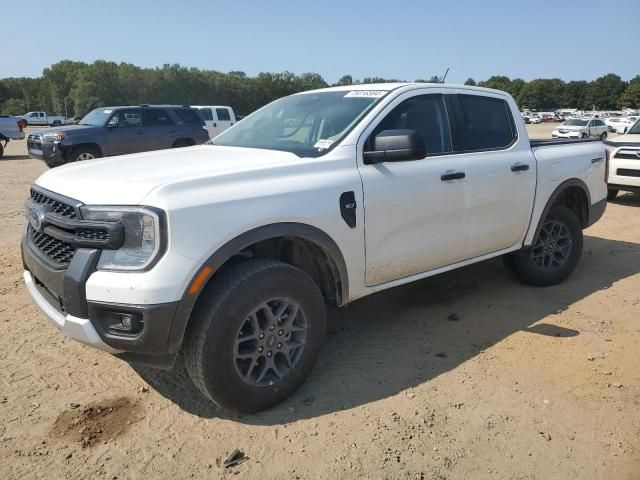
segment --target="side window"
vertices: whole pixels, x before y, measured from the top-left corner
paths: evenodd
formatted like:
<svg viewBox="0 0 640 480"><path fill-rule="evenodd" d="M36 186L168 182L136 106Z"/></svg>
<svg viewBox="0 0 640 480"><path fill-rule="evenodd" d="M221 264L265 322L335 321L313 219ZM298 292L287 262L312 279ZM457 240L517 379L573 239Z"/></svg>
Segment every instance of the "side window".
<svg viewBox="0 0 640 480"><path fill-rule="evenodd" d="M457 94L459 108L456 111L456 120L453 124L454 128L454 151L473 151L499 149L509 147L517 138L516 129L509 106L506 101L498 98L477 95Z"/></svg>
<svg viewBox="0 0 640 480"><path fill-rule="evenodd" d="M224 108L216 108L216 112L218 120L221 121L230 121L230 115L228 109Z"/></svg>
<svg viewBox="0 0 640 480"><path fill-rule="evenodd" d="M199 108L199 113L203 120L207 121L211 121L213 120L212 109L210 108Z"/></svg>
<svg viewBox="0 0 640 480"><path fill-rule="evenodd" d="M38 113L36 112L34 112L30 114L29 117L38 117Z"/></svg>
<svg viewBox="0 0 640 480"><path fill-rule="evenodd" d="M45 113L44 112L40 112L39 115L42 119L43 118L45 117Z"/></svg>
<svg viewBox="0 0 640 480"><path fill-rule="evenodd" d="M107 124L110 125L116 126L119 128L124 128L141 127L143 123L142 122L142 113L141 109L122 109L115 112Z"/></svg>
<svg viewBox="0 0 640 480"><path fill-rule="evenodd" d="M169 116L166 110L162 109L153 108L144 110L145 118L145 126L168 126L175 125L173 121Z"/></svg>
<svg viewBox="0 0 640 480"><path fill-rule="evenodd" d="M379 124L369 138L370 142L381 131L393 129L409 129L416 130L424 139L427 149L427 156L440 154L452 151L448 121L442 96L438 94L416 96L404 101L392 110Z"/></svg>
<svg viewBox="0 0 640 480"><path fill-rule="evenodd" d="M175 112L183 124L202 124L203 120L196 110L191 108L177 108Z"/></svg>

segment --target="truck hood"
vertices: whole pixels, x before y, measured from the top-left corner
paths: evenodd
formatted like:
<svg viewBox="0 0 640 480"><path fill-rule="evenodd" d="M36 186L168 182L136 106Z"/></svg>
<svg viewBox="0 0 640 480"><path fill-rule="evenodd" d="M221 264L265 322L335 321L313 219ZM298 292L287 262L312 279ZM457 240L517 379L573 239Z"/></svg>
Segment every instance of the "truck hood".
<svg viewBox="0 0 640 480"><path fill-rule="evenodd" d="M80 201L86 204L115 205L140 205L148 194L156 188L165 185L250 172L254 175L258 172L305 161L291 153L278 151L207 145L155 151L68 164L47 171L36 180L36 184L51 191Z"/></svg>
<svg viewBox="0 0 640 480"><path fill-rule="evenodd" d="M45 126L46 130L40 130L33 132L34 134L41 135L45 133L63 132L67 134L73 134L77 132L85 133L90 132L97 130L102 130L104 127L85 125L74 124L76 125L70 125L54 127L46 127Z"/></svg>

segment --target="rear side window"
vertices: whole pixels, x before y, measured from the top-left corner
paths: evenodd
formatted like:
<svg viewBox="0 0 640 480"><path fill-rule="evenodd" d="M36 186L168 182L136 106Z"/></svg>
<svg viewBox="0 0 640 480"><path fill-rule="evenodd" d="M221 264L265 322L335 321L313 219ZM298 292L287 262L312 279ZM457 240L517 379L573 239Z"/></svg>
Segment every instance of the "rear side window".
<svg viewBox="0 0 640 480"><path fill-rule="evenodd" d="M187 108L180 108L175 110L175 112L182 122L186 124L201 124L203 121L200 115L196 111L195 109Z"/></svg>
<svg viewBox="0 0 640 480"><path fill-rule="evenodd" d="M230 116L229 111L225 108L216 108L216 113L219 121L230 121Z"/></svg>
<svg viewBox="0 0 640 480"><path fill-rule="evenodd" d="M147 110L144 110L145 118L145 126L167 126L174 125L173 120L169 116L166 110L162 109L151 109Z"/></svg>
<svg viewBox="0 0 640 480"><path fill-rule="evenodd" d="M210 108L202 108L198 109L199 113L203 120L208 121L213 121L212 109Z"/></svg>
<svg viewBox="0 0 640 480"><path fill-rule="evenodd" d="M453 141L455 151L471 151L500 149L509 147L518 137L509 106L506 101L498 98L474 95L457 94L459 108L456 109L456 119L453 123L454 129Z"/></svg>

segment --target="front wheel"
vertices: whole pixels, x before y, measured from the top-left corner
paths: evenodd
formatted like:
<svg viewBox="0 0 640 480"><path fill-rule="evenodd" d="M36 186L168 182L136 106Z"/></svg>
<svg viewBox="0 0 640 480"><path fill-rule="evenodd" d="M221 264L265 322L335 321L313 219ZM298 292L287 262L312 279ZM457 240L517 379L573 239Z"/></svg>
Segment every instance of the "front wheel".
<svg viewBox="0 0 640 480"><path fill-rule="evenodd" d="M315 365L324 340L326 325L326 308L319 288L308 275L296 267L278 261L261 259L245 261L222 272L204 290L192 315L186 335L183 353L190 378L204 395L223 408L242 413L251 413L269 408L284 400L300 387Z"/></svg>
<svg viewBox="0 0 640 480"><path fill-rule="evenodd" d="M607 137L607 132L603 132L600 137L600 141L601 139L602 141L606 139Z"/></svg>
<svg viewBox="0 0 640 480"><path fill-rule="evenodd" d="M69 156L69 162L76 162L90 160L102 157L100 153L96 148L89 146L81 146L74 148Z"/></svg>
<svg viewBox="0 0 640 480"><path fill-rule="evenodd" d="M551 209L544 221L530 249L512 255L512 262L513 270L519 279L525 283L536 286L551 286L562 282L573 272L581 256L583 245L583 234L579 220L574 212L563 206L556 206Z"/></svg>

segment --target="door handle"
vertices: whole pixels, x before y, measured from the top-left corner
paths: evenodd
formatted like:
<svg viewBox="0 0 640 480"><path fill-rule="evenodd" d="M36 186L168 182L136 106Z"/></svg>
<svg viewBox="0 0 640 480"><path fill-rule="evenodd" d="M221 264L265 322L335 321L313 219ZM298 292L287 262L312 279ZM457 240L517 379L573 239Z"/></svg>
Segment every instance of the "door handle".
<svg viewBox="0 0 640 480"><path fill-rule="evenodd" d="M591 163L593 164L598 163L603 161L603 158L593 158L592 160L591 158Z"/></svg>
<svg viewBox="0 0 640 480"><path fill-rule="evenodd" d="M217 128L217 123L214 122L213 125L214 128Z"/></svg>
<svg viewBox="0 0 640 480"><path fill-rule="evenodd" d="M441 180L444 181L455 180L462 179L466 176L464 172L449 172L449 171L446 173L441 175Z"/></svg>
<svg viewBox="0 0 640 480"><path fill-rule="evenodd" d="M176 131L175 129L171 129L166 131L169 133L175 133Z"/></svg>
<svg viewBox="0 0 640 480"><path fill-rule="evenodd" d="M142 135L145 133L142 131L136 131L136 134L138 135Z"/></svg>
<svg viewBox="0 0 640 480"><path fill-rule="evenodd" d="M511 172L526 171L530 169L529 164L519 163L519 162L515 164L514 163L511 167Z"/></svg>

